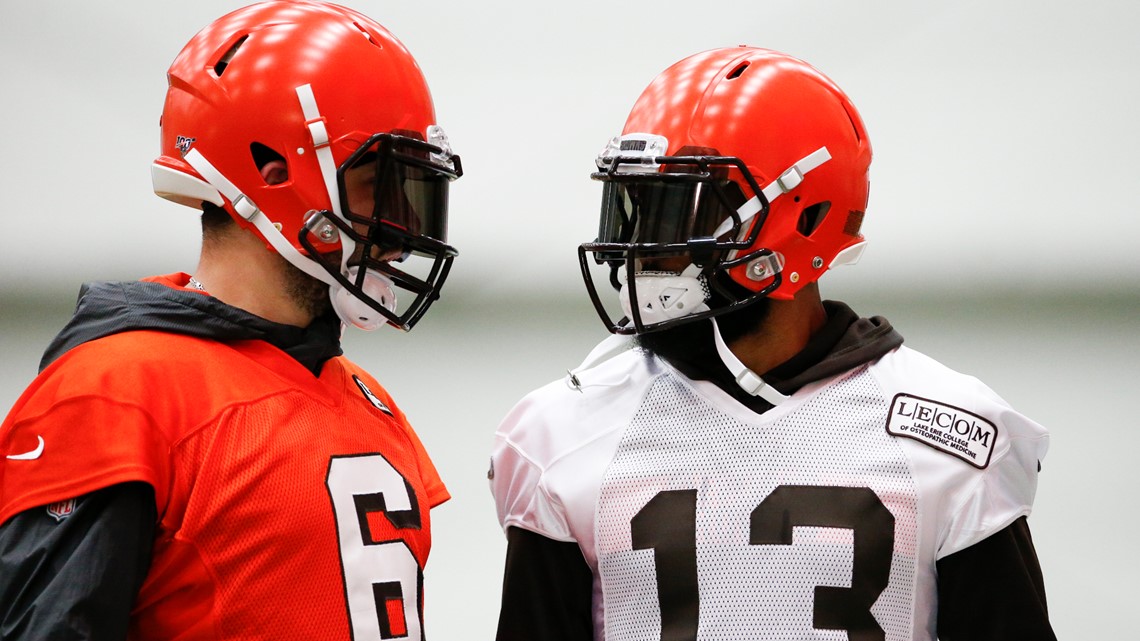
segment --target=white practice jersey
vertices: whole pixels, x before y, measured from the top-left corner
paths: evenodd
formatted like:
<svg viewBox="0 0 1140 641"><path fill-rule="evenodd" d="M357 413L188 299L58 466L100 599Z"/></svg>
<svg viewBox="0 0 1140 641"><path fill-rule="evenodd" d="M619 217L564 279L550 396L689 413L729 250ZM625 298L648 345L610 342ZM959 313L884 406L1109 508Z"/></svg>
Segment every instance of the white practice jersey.
<svg viewBox="0 0 1140 641"><path fill-rule="evenodd" d="M913 350L902 346L873 363L805 387L770 411L757 415L712 383L690 380L660 360L634 349L580 375L580 390L558 381L529 394L506 418L495 436L491 485L502 527L520 527L559 541L576 541L594 574L594 637L611 641L656 641L663 638L725 641L879 639L893 641L934 639L937 607L935 561L977 543L1031 511L1039 463L1048 448L1045 429L1016 412L977 379L957 373Z"/></svg>

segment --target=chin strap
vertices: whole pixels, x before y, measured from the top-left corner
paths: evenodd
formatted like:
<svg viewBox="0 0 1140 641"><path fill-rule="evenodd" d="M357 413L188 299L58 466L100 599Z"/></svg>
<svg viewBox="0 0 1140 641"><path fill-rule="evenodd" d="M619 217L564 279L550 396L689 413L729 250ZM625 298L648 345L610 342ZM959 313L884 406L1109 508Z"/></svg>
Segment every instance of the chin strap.
<svg viewBox="0 0 1140 641"><path fill-rule="evenodd" d="M727 346L721 334L715 318L711 318L717 351L722 361L732 374L740 387L747 393L753 396L758 396L775 406L780 404L789 398L765 382L761 377L745 366Z"/></svg>
<svg viewBox="0 0 1140 641"><path fill-rule="evenodd" d="M329 199L332 214L344 222L349 222L342 209L337 178L337 168L326 124L326 118L321 115L311 84L304 84L295 89L308 131L312 140L315 154ZM364 269L364 278L360 285L366 295L394 314L397 310L395 285L389 277L367 268L350 267L348 263L355 253L357 243L347 234L341 232L338 236L341 248L340 272L352 282L358 282L359 270ZM334 309L342 321L365 331L373 331L388 322L386 317L334 279L330 286L329 294Z"/></svg>
<svg viewBox="0 0 1140 641"><path fill-rule="evenodd" d="M335 216L341 220L347 222L341 207L340 194L336 176L337 169L326 124L326 119L320 113L313 90L309 83L295 88L306 126L312 139L314 152L329 198L330 209ZM341 270L344 274L348 268L348 262L355 249L355 241L345 233L338 234L341 245Z"/></svg>
<svg viewBox="0 0 1140 641"><path fill-rule="evenodd" d="M782 194L789 192L800 184L807 173L817 168L832 158L826 147L821 147L798 161L786 170L775 180L762 190L769 204Z"/></svg>
<svg viewBox="0 0 1140 641"><path fill-rule="evenodd" d="M806 174L832 159L826 147L821 147L798 161L786 170L777 178L768 185L762 188L763 195L770 204L783 194L791 191L803 181ZM761 210L760 196L753 196L736 210L741 223L741 230L745 230L747 222ZM713 237L718 237L733 227L734 220L730 218L722 222L720 226L713 232Z"/></svg>
<svg viewBox="0 0 1140 641"><path fill-rule="evenodd" d="M230 201L235 211L243 218L254 225L274 250L290 263L307 274L327 284L334 285L336 280L314 261L304 256L287 240L276 226L256 204L242 192L196 149L191 149L183 158L205 181Z"/></svg>

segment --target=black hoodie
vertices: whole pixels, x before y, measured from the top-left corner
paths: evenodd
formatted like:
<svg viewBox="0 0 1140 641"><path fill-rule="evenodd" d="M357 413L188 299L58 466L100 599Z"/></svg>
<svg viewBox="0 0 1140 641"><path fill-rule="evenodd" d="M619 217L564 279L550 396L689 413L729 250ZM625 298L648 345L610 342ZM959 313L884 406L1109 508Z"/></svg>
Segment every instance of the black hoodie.
<svg viewBox="0 0 1140 641"><path fill-rule="evenodd" d="M186 275L177 274L163 278L166 282L147 281L86 283L81 287L74 315L46 349L40 364L41 371L69 350L84 343L117 333L134 330L156 330L221 341L263 340L285 351L317 376L326 360L342 354L340 343L341 323L332 312L317 319L307 328L275 323L228 305L202 292L171 286L186 281Z"/></svg>

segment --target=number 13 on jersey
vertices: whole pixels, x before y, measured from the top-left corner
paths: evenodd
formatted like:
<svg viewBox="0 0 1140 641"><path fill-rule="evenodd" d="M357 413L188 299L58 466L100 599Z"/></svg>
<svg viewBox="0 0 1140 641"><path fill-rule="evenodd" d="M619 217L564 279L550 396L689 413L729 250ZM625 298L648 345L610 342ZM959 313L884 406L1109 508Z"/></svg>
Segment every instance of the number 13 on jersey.
<svg viewBox="0 0 1140 641"><path fill-rule="evenodd" d="M793 527L846 528L852 532L853 548L850 587L816 586L812 611L812 627L823 630L845 630L852 641L882 641L886 635L869 610L888 584L894 544L894 517L872 490L864 487L841 487L784 485L778 487L751 512L748 528L750 545L793 545ZM647 502L631 520L630 529L633 550L653 550L661 628L661 641L693 641L697 639L700 604L697 544L697 490L670 490L660 492ZM747 591L742 589L741 606L748 600Z"/></svg>

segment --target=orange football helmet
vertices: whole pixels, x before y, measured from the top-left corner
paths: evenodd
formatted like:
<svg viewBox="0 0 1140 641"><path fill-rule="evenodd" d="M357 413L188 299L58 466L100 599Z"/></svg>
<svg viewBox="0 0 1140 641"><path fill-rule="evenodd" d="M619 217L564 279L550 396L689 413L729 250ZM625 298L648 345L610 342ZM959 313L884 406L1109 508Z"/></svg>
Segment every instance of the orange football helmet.
<svg viewBox="0 0 1140 641"><path fill-rule="evenodd" d="M161 123L161 154L152 165L152 183L160 196L198 209L208 202L223 208L297 268L329 284L334 307L344 322L369 330L385 323L409 330L437 297L457 251L446 242L449 182L462 175L461 164L437 122L428 86L414 58L402 43L375 21L353 10L325 2L271 1L245 7L216 20L193 37L171 64ZM376 165L372 207L350 207L345 185L345 172L368 163ZM289 174L286 181L272 184L263 179L259 168L267 158L284 160ZM414 296L398 306L395 293L401 288Z"/></svg>
<svg viewBox="0 0 1140 641"><path fill-rule="evenodd" d="M609 142L598 157L592 178L604 183L598 238L579 247L582 272L595 307L613 333L641 333L724 313L764 298L787 299L835 265L856 262L865 244L860 229L868 199L871 146L861 118L848 97L832 81L807 63L779 52L751 47L732 47L695 54L667 68L643 92L631 111L622 134ZM609 268L609 282L619 292L624 316L614 321L599 296L588 258Z"/></svg>

